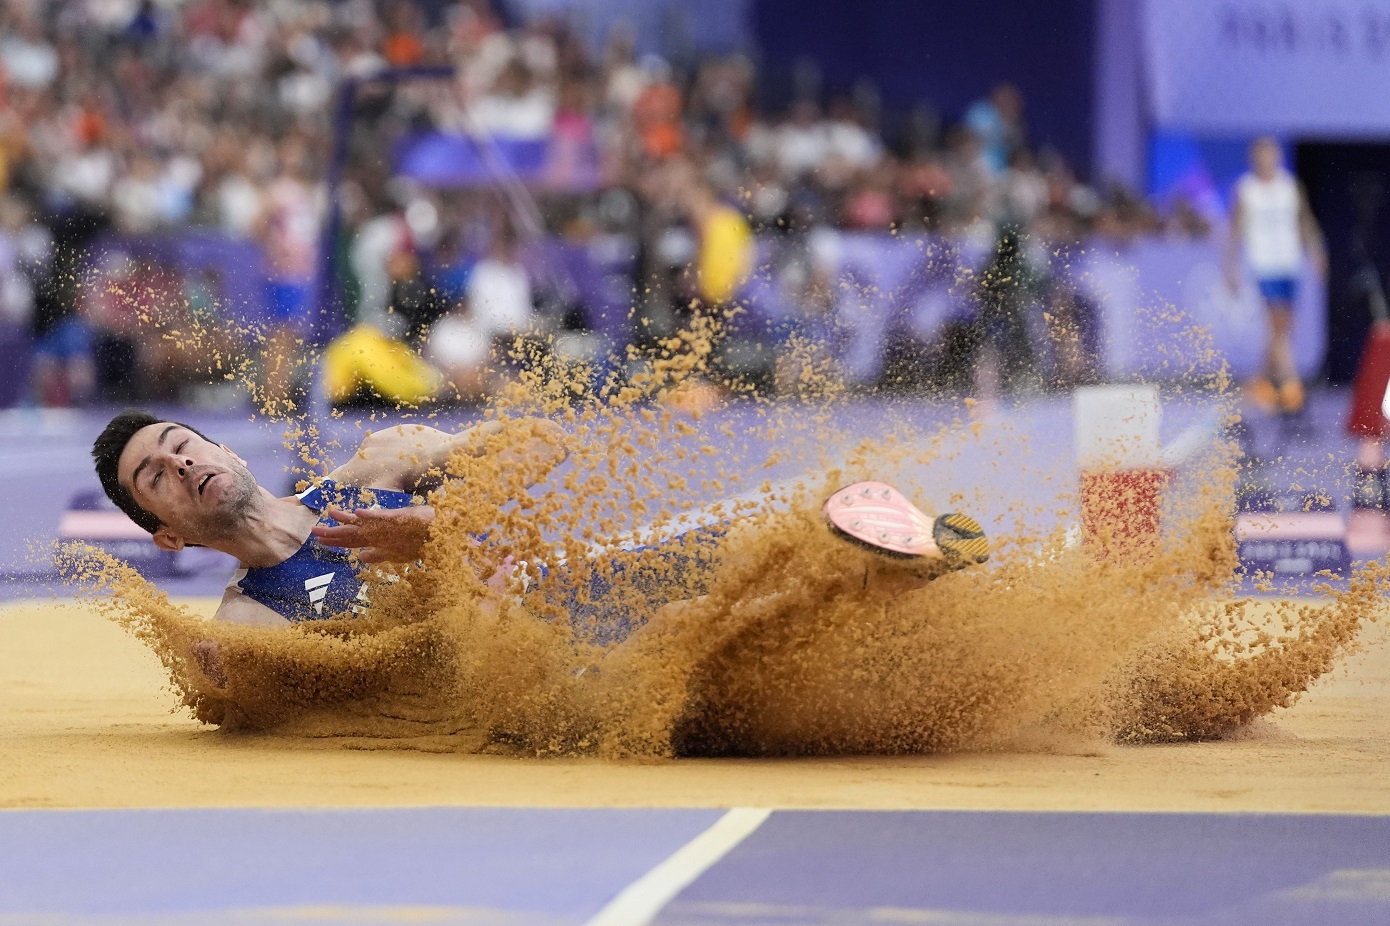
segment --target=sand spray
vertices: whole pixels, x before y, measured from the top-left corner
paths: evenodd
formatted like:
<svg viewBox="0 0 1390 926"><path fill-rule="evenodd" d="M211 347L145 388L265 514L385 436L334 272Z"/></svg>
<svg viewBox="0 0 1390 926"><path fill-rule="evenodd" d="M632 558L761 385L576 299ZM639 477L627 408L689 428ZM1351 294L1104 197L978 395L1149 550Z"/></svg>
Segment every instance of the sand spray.
<svg viewBox="0 0 1390 926"><path fill-rule="evenodd" d="M131 569L88 548L68 547L59 558L69 576L95 593L102 609L161 658L178 701L206 724L337 739L357 747L647 758L692 755L898 754L1020 746L1078 734L1132 742L1219 737L1293 700L1356 645L1361 626L1379 617L1390 573L1378 562L1360 569L1344 589L1319 588L1316 601L1241 599L1231 527L1238 451L1219 439L1165 495L1163 538L1140 549L1074 542L1067 529L1078 507L1075 486L1058 485L1029 535L992 535L994 554L986 566L932 576L849 544L827 531L817 511L828 492L862 478L916 482L933 464L966 453L983 465L1020 467L1018 446L1006 436L987 438L970 401L952 422L926 430L888 405L880 432L869 438L841 431L836 414L849 399L823 349L793 343L796 395L775 402L749 394L742 425L714 425L688 397L707 384L721 323L697 312L688 328L627 364L638 373L597 380L595 370L537 353L486 411L501 427L482 454L455 454L443 484L429 499L437 514L421 563L407 570L367 568L373 605L367 615L262 630L206 620L176 605ZM552 473L518 464L540 418L560 423L569 436L569 460ZM1222 375L1188 379L1188 396L1231 408L1229 382ZM515 576L499 590L485 581L506 557L549 573L542 582ZM936 505L970 511L972 486L928 487ZM289 431L307 463L327 470L312 427ZM813 475L773 484L762 475L789 458ZM210 680L193 654L215 645L226 683ZM717 530L680 535L681 519L696 510ZM1123 525L1126 499L1111 492L1102 521ZM631 549L656 536L657 551Z"/></svg>

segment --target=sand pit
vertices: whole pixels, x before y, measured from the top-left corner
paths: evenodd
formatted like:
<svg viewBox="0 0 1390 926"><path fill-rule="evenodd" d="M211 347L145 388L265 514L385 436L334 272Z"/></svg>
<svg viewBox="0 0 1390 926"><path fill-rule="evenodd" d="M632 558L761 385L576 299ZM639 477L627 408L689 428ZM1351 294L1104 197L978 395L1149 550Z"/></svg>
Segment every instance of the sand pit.
<svg viewBox="0 0 1390 926"><path fill-rule="evenodd" d="M671 399L710 351L710 333L697 330L666 350L651 372L574 402L574 384L557 371L530 372L487 410L497 423L476 449L454 451L429 497L434 521L417 565L371 579L367 614L273 630L203 621L213 602L182 609L128 567L77 545L57 559L72 588L98 592L97 610L28 605L6 615L14 694L25 777L0 790L9 806L522 804L1063 809L1367 810L1387 803L1373 768L1386 750L1361 730L1385 706L1383 646L1359 663L1381 687L1336 706L1356 726L1268 719L1318 680L1335 692L1339 667L1381 616L1390 568L1366 563L1342 592L1324 586L1317 602L1229 602L1237 567L1230 522L1238 470L1236 445L1213 434L1164 495L1163 534L1119 531L1077 545L1068 528L1077 507L1075 475L1057 460L1058 433L1031 407L1003 411L966 400L926 427L909 404L878 405L867 421L847 398L811 391L798 402L742 404L740 417L703 414ZM922 584L826 531L818 505L834 487L881 475L937 511L993 512L993 560ZM1168 398L1175 408L1233 421L1228 383L1222 380ZM560 565L536 586L484 582L503 560ZM713 535L672 534L679 518L736 491L745 500L712 506ZM1143 507L1115 494L1110 521L1125 526ZM634 550L627 538L663 532L672 546ZM772 472L795 460L803 475L774 489ZM569 460L534 451L561 433ZM315 476L320 453L289 432Z"/></svg>
<svg viewBox="0 0 1390 926"><path fill-rule="evenodd" d="M1220 741L1127 747L1090 739L1058 740L1018 750L897 758L682 760L640 763L581 758L538 760L393 749L360 750L351 738L234 733L203 726L181 711L167 688L167 675L152 652L85 606L29 601L0 607L0 755L0 808L259 806L291 807L462 805L587 806L759 806L825 808L953 808L968 809L1278 811L1390 813L1390 743L1384 738L1384 718L1390 714L1390 652L1383 627L1367 628L1366 647L1317 683L1301 701ZM212 601L190 603L206 614Z"/></svg>

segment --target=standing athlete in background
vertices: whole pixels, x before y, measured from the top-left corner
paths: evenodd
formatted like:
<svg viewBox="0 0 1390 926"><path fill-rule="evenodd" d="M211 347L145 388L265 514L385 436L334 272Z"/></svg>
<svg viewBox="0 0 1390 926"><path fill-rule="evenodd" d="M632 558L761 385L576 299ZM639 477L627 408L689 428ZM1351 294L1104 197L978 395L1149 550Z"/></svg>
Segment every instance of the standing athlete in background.
<svg viewBox="0 0 1390 926"><path fill-rule="evenodd" d="M1283 165L1279 144L1271 137L1258 138L1250 147L1250 170L1240 178L1235 189L1227 264L1228 282L1233 292L1240 289L1240 257L1242 249L1267 309L1269 323L1265 365L1261 375L1251 383L1247 392L1255 405L1267 412L1298 413L1304 405L1304 390L1294 365L1292 339L1293 305L1306 258L1320 277L1326 273L1326 257L1321 234L1299 183Z"/></svg>

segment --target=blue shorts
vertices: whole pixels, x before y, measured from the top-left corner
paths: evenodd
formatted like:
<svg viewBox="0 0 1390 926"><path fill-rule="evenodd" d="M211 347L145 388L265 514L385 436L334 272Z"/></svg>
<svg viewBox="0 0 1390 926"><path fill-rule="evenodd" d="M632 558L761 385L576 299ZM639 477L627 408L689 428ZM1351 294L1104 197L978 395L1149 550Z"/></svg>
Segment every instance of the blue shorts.
<svg viewBox="0 0 1390 926"><path fill-rule="evenodd" d="M557 606L567 614L576 640L605 647L621 641L638 628L647 616L667 603L705 594L720 540L727 531L726 523L697 527L654 544L623 548L628 555L624 561L581 570L582 580L561 566L553 570L539 564L532 564L538 582L533 592L553 607ZM619 586L636 594L637 602L616 593ZM625 610L640 601L642 614L634 615Z"/></svg>
<svg viewBox="0 0 1390 926"><path fill-rule="evenodd" d="M1291 277L1270 278L1259 279L1257 283L1261 296L1268 302L1277 302L1292 303L1297 295L1298 281Z"/></svg>
<svg viewBox="0 0 1390 926"><path fill-rule="evenodd" d="M305 320L309 303L310 287L307 283L272 281L266 285L267 321L284 326L302 324Z"/></svg>

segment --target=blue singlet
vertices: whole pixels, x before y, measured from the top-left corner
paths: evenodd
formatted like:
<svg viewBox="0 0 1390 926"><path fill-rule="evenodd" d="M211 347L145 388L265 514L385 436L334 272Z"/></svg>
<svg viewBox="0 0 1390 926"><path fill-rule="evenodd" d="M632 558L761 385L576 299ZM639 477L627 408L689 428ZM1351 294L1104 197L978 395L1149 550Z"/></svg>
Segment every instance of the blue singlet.
<svg viewBox="0 0 1390 926"><path fill-rule="evenodd" d="M293 622L333 617L349 611L359 613L365 606L365 590L346 549L322 544L311 534L294 554L275 566L239 569L228 585ZM416 504L416 497L402 492L378 489L364 490L354 486L340 486L330 479L296 496L301 503L322 515L330 507L350 510L362 507L397 509ZM319 524L334 527L338 522L324 515Z"/></svg>

